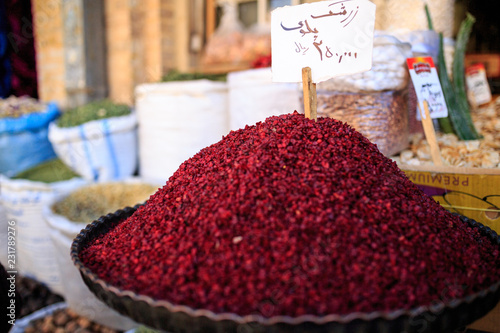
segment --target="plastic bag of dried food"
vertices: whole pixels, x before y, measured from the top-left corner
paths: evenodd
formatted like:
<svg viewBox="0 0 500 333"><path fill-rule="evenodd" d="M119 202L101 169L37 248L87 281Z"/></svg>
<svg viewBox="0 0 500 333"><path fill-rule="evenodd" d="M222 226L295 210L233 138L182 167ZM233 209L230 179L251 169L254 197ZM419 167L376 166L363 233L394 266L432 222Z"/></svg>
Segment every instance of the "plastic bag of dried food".
<svg viewBox="0 0 500 333"><path fill-rule="evenodd" d="M260 56L269 54L271 50L270 28L259 25L254 26L249 29L245 29L242 23L239 21L236 3L226 1L222 3L223 9L223 14L221 18L221 22L213 34L210 36L206 46L202 61L204 65L226 64L237 65L242 65L249 64Z"/></svg>
<svg viewBox="0 0 500 333"><path fill-rule="evenodd" d="M318 92L318 116L329 117L340 120L347 123L352 126L364 135L371 141L376 144L380 151L387 156L391 156L407 148L409 143L408 126L407 99L407 90L393 90L380 92L358 93L347 92L325 91Z"/></svg>
<svg viewBox="0 0 500 333"><path fill-rule="evenodd" d="M228 62L238 62L242 60L241 47L243 39L243 33L244 27L238 18L237 5L231 2L224 2L222 5L223 12L220 23L216 30L210 37L207 44L203 58L203 62L206 64L214 64Z"/></svg>
<svg viewBox="0 0 500 333"><path fill-rule="evenodd" d="M408 147L409 141L408 114L408 102L407 102L409 75L406 65L406 58L411 57L411 45L407 43L402 43L395 37L377 32L374 38L373 59L372 69L366 72L332 78L332 79L317 84L318 108L318 116L326 116L334 118L349 124L359 131L375 144L386 157L395 154Z"/></svg>
<svg viewBox="0 0 500 333"><path fill-rule="evenodd" d="M393 36L389 35L385 35L376 31L373 44L372 67L370 71L336 77L326 81L318 83L317 89L352 92L377 92L389 90L400 90L406 88L409 80L409 74L406 65L406 59L412 55L410 44L402 42Z"/></svg>

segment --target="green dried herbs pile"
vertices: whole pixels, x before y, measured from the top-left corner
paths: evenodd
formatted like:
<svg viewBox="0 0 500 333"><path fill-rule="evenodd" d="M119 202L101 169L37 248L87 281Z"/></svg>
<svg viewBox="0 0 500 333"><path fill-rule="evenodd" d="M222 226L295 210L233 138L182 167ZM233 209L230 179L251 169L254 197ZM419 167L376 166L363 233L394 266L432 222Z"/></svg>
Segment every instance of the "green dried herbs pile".
<svg viewBox="0 0 500 333"><path fill-rule="evenodd" d="M214 74L196 73L198 72L192 73L182 73L176 70L172 70L162 77L162 82L182 81L186 81L197 80L205 79L213 81L220 81L224 82L227 78L227 74Z"/></svg>
<svg viewBox="0 0 500 333"><path fill-rule="evenodd" d="M57 158L44 162L22 172L16 175L13 179L24 179L32 181L36 181L40 182L49 183L68 180L80 176L71 169L59 159Z"/></svg>
<svg viewBox="0 0 500 333"><path fill-rule="evenodd" d="M56 124L60 127L72 127L80 125L90 121L123 116L130 114L131 110L128 105L124 104L115 103L107 99L91 102L64 112L58 120Z"/></svg>

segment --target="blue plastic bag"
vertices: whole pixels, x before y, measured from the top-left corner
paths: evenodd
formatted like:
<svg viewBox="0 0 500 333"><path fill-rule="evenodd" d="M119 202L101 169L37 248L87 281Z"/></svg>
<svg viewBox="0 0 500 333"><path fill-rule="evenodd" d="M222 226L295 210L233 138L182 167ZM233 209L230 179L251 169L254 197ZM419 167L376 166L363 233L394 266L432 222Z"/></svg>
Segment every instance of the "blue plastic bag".
<svg viewBox="0 0 500 333"><path fill-rule="evenodd" d="M49 123L57 118L60 114L58 107L54 103L50 103L43 112L25 115L18 118L8 118L0 119L0 173L10 177L12 177L21 172L37 165L43 162L57 157L48 138L48 127Z"/></svg>

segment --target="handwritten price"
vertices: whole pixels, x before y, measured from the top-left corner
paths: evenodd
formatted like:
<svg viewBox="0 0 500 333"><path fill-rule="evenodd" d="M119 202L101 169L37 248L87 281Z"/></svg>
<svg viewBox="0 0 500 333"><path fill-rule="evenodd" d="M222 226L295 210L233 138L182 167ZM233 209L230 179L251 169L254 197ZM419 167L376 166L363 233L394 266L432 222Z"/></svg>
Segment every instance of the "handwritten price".
<svg viewBox="0 0 500 333"><path fill-rule="evenodd" d="M348 0L346 1L326 1L279 8L272 12L271 17L272 48L273 60L273 80L277 82L300 82L302 78L297 75L303 67L311 67L313 82L318 82L335 76L366 71L371 68L375 14L375 5L367 0Z"/></svg>

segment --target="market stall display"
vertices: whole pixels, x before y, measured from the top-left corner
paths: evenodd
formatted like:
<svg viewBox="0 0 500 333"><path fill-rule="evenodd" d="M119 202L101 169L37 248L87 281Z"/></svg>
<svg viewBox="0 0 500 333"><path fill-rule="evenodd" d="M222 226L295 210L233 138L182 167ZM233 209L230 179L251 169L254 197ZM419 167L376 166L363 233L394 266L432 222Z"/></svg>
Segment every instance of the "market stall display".
<svg viewBox="0 0 500 333"><path fill-rule="evenodd" d="M394 158L412 181L419 185L426 193L434 198L449 210L474 219L500 232L500 204L497 198L500 185L500 174L498 167L500 162L499 139L497 132L499 112L495 102L476 110L468 99L465 82L464 56L469 35L475 20L469 13L460 26L452 64L452 78L449 78L442 34L440 38L437 69L448 111L448 117L437 119L440 129L437 134L437 143L433 146L439 148L439 158L431 163L429 138L424 139L418 135L413 136L411 147Z"/></svg>
<svg viewBox="0 0 500 333"><path fill-rule="evenodd" d="M56 157L53 149L48 139L48 130L49 124L59 116L59 109L55 103L43 103L35 99L28 97L16 97L12 96L5 99L0 99L0 173L8 177L11 177L42 162Z"/></svg>
<svg viewBox="0 0 500 333"><path fill-rule="evenodd" d="M469 99L476 82L465 88L463 73L466 38L451 39L460 17L472 6L450 0L427 2L436 29L425 18L423 0L318 1L308 0L197 0L172 4L154 2L146 9L134 2L96 17L110 22L108 50L116 49L108 75L110 99L132 101L129 94L135 89L135 106L100 101L61 113L57 105L19 96L0 100L0 248L7 248L9 226L16 225L16 289L21 297L13 333L47 332L100 333L319 332L324 333L409 332L467 332L466 328L500 333L500 100ZM311 79L318 71L309 60L302 62L304 106L303 110L299 83L272 82L269 21L274 7L307 2L322 3L329 8L275 21L277 27L293 37L282 44L289 51L279 64L286 64L283 72L299 74L301 68L292 68L292 57L302 60L312 54L328 67L357 65L332 52L369 45L360 55L371 54L371 20L361 19L365 4L377 3L372 71L357 70L321 83ZM452 116L434 121L440 157L436 158L433 135L424 136L422 122L417 117L417 95L404 60L410 55L434 57ZM58 59L51 57L39 67L42 80L57 78L40 97L57 96L64 105L75 75L51 72ZM71 62L71 50L51 35L60 29L51 25L33 37ZM346 22L335 29L318 27L313 20ZM479 33L471 40L478 46L495 37ZM65 18L69 12L63 6L52 13L54 18ZM244 28L238 16L250 24L255 15L259 26ZM326 36L347 36L342 43L330 43ZM351 21L357 34L351 35L344 29ZM7 252L0 250L0 263L7 263ZM474 20L467 14L466 28L470 31ZM484 63L490 74L497 62ZM44 14L44 6L34 6L35 13ZM165 71L176 66L189 72ZM363 43L359 35L370 36L370 42ZM471 57L469 61L487 61L482 57ZM94 4L85 13L96 13Z"/></svg>
<svg viewBox="0 0 500 333"><path fill-rule="evenodd" d="M431 160L429 144L420 134L412 137L410 147L399 154L392 157L411 179L415 183L449 210L473 218L500 233L500 205L498 188L500 188L500 139L500 98L495 101L474 111L471 116L478 131L483 137L479 140L460 141L455 134L436 133L444 167L435 167Z"/></svg>
<svg viewBox="0 0 500 333"><path fill-rule="evenodd" d="M128 208L102 218L83 230L73 243L72 257L87 284L96 295L132 318L168 331L179 332L183 330L198 332L233 331L240 325L247 325L260 331L280 330L285 332L297 330L355 332L383 327L387 331L431 331L450 332L475 320L493 308L500 296L500 239L496 233L474 221L452 215L410 181L397 166L364 137L348 125L329 118L307 119L296 113L268 118L265 122L230 133L217 143L204 149L183 163L163 188L137 209ZM426 324L418 327L411 323L422 319Z"/></svg>
<svg viewBox="0 0 500 333"><path fill-rule="evenodd" d="M114 103L108 100L96 101L65 111L57 121L50 124L48 136L58 157L73 170L86 180L93 181L102 181L119 180L132 176L136 170L138 165L137 138L137 121L135 112L128 106Z"/></svg>
<svg viewBox="0 0 500 333"><path fill-rule="evenodd" d="M482 107L472 112L471 116L478 131L483 137L479 140L472 140L462 141L453 133L446 134L442 133L437 133L439 143L442 157L445 165L456 167L481 168L500 168L500 98L497 98L495 102ZM411 137L411 143L409 148L394 158L398 162L410 165L432 165L428 145L425 139L422 135L416 135Z"/></svg>

